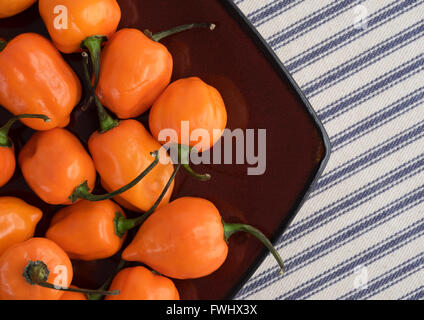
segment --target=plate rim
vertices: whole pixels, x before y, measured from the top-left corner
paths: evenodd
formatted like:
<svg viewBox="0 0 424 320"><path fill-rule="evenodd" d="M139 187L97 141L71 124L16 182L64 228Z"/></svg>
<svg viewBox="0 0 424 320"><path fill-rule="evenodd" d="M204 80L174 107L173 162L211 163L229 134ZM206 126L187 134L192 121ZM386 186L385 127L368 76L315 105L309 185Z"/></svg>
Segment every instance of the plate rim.
<svg viewBox="0 0 424 320"><path fill-rule="evenodd" d="M331 154L331 143L327 132L317 114L297 83L288 71L274 51L254 26L247 18L236 4L231 0L219 1L224 8L233 18L253 41L255 45L262 53L266 59L271 65L282 81L286 81L297 96L299 100L303 105L319 132L322 140L322 145L324 149L322 159L318 163L314 172L309 178L292 209L289 210L289 214L282 220L274 234L270 239L273 244L282 236L305 203L321 175L325 169ZM265 247L258 257L249 267L235 286L230 291L225 300L234 300L237 294L253 275L264 261L269 253Z"/></svg>

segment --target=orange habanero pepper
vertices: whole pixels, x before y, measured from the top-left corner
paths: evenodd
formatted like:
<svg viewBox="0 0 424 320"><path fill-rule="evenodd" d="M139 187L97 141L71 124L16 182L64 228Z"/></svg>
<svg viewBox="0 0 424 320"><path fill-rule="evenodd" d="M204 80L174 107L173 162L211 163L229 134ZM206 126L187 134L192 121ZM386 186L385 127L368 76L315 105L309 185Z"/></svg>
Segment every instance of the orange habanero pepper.
<svg viewBox="0 0 424 320"><path fill-rule="evenodd" d="M155 168L140 182L132 188L114 199L124 207L136 211L145 211L152 207L155 202L158 198L172 176L174 170L172 162L165 150L161 146L148 132L141 123L135 120L125 120L106 132L97 132L93 133L89 140L88 145L91 154L96 168L101 178L101 183L104 188L109 191L119 188L130 181L147 167L151 161L151 153L156 150L159 150L161 160ZM174 183L172 182L160 205L168 203L172 193Z"/></svg>
<svg viewBox="0 0 424 320"><path fill-rule="evenodd" d="M43 115L38 115L22 114L24 115L17 116L9 120L0 130L0 162L2 165L2 170L0 173L0 187L4 186L12 177L15 171L16 166L16 162L13 143L8 135L10 130L14 123L20 119L27 118L35 118L42 119L47 122L51 119Z"/></svg>
<svg viewBox="0 0 424 320"><path fill-rule="evenodd" d="M84 260L88 261L93 260L104 259L112 256L119 251L123 244L125 237L121 237L116 233L114 220L117 216L121 217L125 217L121 208L116 204L110 200L95 202L84 200L71 206L66 207L57 212L52 219L50 226L46 233L46 237L59 245L68 254L71 259Z"/></svg>
<svg viewBox="0 0 424 320"><path fill-rule="evenodd" d="M15 115L26 114L44 114L52 120L46 123L38 119L21 119L24 124L36 130L47 130L57 127L66 127L70 120L70 114L81 98L81 84L76 74L65 61L50 41L37 34L31 33L24 33L16 37L7 43L0 41L0 104Z"/></svg>
<svg viewBox="0 0 424 320"><path fill-rule="evenodd" d="M39 0L39 7L40 14L56 47L63 53L68 53L79 52L83 46L89 50L95 70L95 82L97 85L100 67L100 54L102 42L115 33L121 18L121 10L116 0Z"/></svg>
<svg viewBox="0 0 424 320"><path fill-rule="evenodd" d="M53 218L49 228L46 233L46 237L62 247L72 259L85 260L89 261L92 260L104 259L112 256L120 250L124 242L128 230L132 229L143 223L157 208L167 194L177 171L175 169L169 180L156 201L148 211L141 216L131 219L126 218L124 213L120 207L112 201L108 200L92 202L87 200L84 200L76 204L61 209ZM151 164L148 170L153 169Z"/></svg>
<svg viewBox="0 0 424 320"><path fill-rule="evenodd" d="M68 204L73 203L69 198L74 191L78 186L86 181L91 191L94 186L96 178L96 171L92 160L77 137L65 129L58 128L35 133L22 149L19 155L18 159L24 178L33 191L45 202L53 205Z"/></svg>
<svg viewBox="0 0 424 320"><path fill-rule="evenodd" d="M127 120L119 121L108 114L95 93L91 83L88 68L88 55L83 52L85 80L97 108L100 127L99 131L93 133L89 139L88 146L97 170L101 178L101 184L107 190L119 188L132 179L143 170L150 172L143 181L132 184L132 188L116 197L115 200L125 208L135 211L144 211L148 210L147 215L158 206L169 202L173 189L175 176L180 167L179 164L174 170L172 161L166 151L148 132L141 123L135 120ZM152 155L156 156L156 161L161 160L153 170L145 169L150 161Z"/></svg>
<svg viewBox="0 0 424 320"><path fill-rule="evenodd" d="M19 13L24 11L34 4L37 0L12 0L14 1L8 0L0 0L0 18L4 18L13 16Z"/></svg>
<svg viewBox="0 0 424 320"><path fill-rule="evenodd" d="M14 197L0 197L0 255L11 246L29 239L29 238L33 237L36 226L42 217L42 211L35 207L28 204L22 200Z"/></svg>
<svg viewBox="0 0 424 320"><path fill-rule="evenodd" d="M71 262L66 253L56 244L52 241L44 238L33 238L28 240L14 245L7 249L0 257L0 291L0 300L59 300L64 293L61 291L81 292L79 293L112 295L119 294L119 291L103 291L79 289L69 287L73 277L73 270Z"/></svg>
<svg viewBox="0 0 424 320"><path fill-rule="evenodd" d="M138 267L126 268L119 272L114 279L110 287L110 290L120 290L120 295L111 296L107 296L105 300L180 300L178 291L173 282L169 279L159 275L154 274L154 273L142 266L136 266Z"/></svg>
<svg viewBox="0 0 424 320"><path fill-rule="evenodd" d="M223 222L218 210L210 201L199 198L186 197L177 199L153 213L142 225L133 241L123 252L122 259L129 261L140 261L166 276L179 279L193 279L209 275L218 269L225 262L228 252L227 240L235 233L241 231L250 233L259 239L271 252L278 262L282 270L284 268L282 260L278 253L267 238L258 230L251 226L243 224L228 224Z"/></svg>
<svg viewBox="0 0 424 320"><path fill-rule="evenodd" d="M153 136L158 139L162 130L171 129L178 134L174 137L169 137L170 141L159 141L162 143L174 143L196 147L196 150L200 152L208 150L220 139L227 124L227 113L225 105L221 95L214 87L210 86L197 77L190 77L192 78L181 79L174 82L161 94L152 107L149 118L149 126ZM193 137L193 131L203 130L207 136ZM182 130L185 121L189 127L187 131L187 137L184 137Z"/></svg>
<svg viewBox="0 0 424 320"><path fill-rule="evenodd" d="M64 287L68 287L72 281L73 271L70 259L62 249L52 241L42 238L33 238L23 242L16 244L5 251L0 257L0 277L2 280L0 283L0 300L58 300L64 292L34 284L54 283Z"/></svg>
<svg viewBox="0 0 424 320"><path fill-rule="evenodd" d="M80 199L84 199L92 201L100 201L109 199L122 193L128 190L146 176L159 162L158 158L143 172L127 185L109 194L101 195L92 195L90 192L94 186L96 178L96 170L92 159L79 140L71 133L65 129L58 128L47 131L35 133L22 149L19 155L19 162L24 178L33 191L45 202L53 205L70 204L75 202Z"/></svg>
<svg viewBox="0 0 424 320"><path fill-rule="evenodd" d="M169 84L171 79L173 67L173 58L165 46L159 43L161 39L179 32L195 28L209 28L213 30L216 25L205 23L179 26L170 30L152 35L148 31L144 33L136 29L122 29L115 33L107 43L101 54L101 68L97 91L100 101L120 118L125 119L137 117L149 109L153 103Z"/></svg>

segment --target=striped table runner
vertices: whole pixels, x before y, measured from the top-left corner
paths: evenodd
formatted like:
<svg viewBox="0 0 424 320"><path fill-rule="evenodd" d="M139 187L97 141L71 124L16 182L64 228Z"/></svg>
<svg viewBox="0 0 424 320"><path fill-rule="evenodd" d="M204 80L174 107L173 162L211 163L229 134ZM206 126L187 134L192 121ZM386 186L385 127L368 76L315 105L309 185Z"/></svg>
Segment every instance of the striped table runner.
<svg viewBox="0 0 424 320"><path fill-rule="evenodd" d="M332 154L326 169L308 200L290 227L276 244L287 265L287 273L280 277L278 268L270 256L237 295L237 299L419 299L424 296L424 0L234 0L275 51L316 110L330 137L332 145Z"/></svg>

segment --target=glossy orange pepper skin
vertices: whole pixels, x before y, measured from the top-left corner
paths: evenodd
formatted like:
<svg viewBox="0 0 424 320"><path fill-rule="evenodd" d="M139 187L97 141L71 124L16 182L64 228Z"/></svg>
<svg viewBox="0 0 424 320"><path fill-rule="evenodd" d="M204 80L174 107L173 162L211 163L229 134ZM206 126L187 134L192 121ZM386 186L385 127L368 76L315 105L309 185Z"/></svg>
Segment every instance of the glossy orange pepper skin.
<svg viewBox="0 0 424 320"><path fill-rule="evenodd" d="M72 292L67 291L65 292L64 292L62 296L61 296L59 300L88 300L86 295L82 293ZM75 286L71 286L71 288L74 288L79 289L79 288Z"/></svg>
<svg viewBox="0 0 424 320"><path fill-rule="evenodd" d="M33 191L45 202L52 205L71 204L71 202L68 198L80 184L88 180L88 185L91 191L95 185L96 173L94 164L88 153L84 148L80 141L71 133L65 129L58 128L47 131L36 132L22 149L19 155L18 159L24 178Z"/></svg>
<svg viewBox="0 0 424 320"><path fill-rule="evenodd" d="M135 120L122 120L118 126L104 133L95 132L89 139L88 146L97 170L100 175L102 186L110 192L119 188L130 182L149 166L154 160L150 153L156 151L160 151L160 161L156 167L141 181L138 184L115 199L119 203L124 207L134 211L146 211L152 207L166 185L174 170L173 165L166 151L148 132L141 123ZM161 203L160 206L169 202L173 189L174 184L173 182ZM168 164L162 164L164 160L168 160Z"/></svg>
<svg viewBox="0 0 424 320"><path fill-rule="evenodd" d="M0 0L0 18L4 18L13 16L27 9L37 1L38 0Z"/></svg>
<svg viewBox="0 0 424 320"><path fill-rule="evenodd" d="M151 109L149 119L149 126L153 136L159 140L159 133L165 129L174 129L178 136L178 141L172 138L170 142L193 146L197 145L196 150L203 151L207 150L215 144L220 138L227 123L227 113L225 105L221 95L214 87L210 86L197 77L189 78L178 80L169 85L156 101ZM210 139L205 139L201 141L196 137L191 136L193 132L198 129L202 129L209 135ZM189 127L189 141L184 141L182 133L181 126L183 121L188 121Z"/></svg>
<svg viewBox="0 0 424 320"><path fill-rule="evenodd" d="M40 119L21 119L24 124L36 130L47 130L57 127L64 127L68 125L73 108L77 105L81 97L81 84L76 74L65 61L50 41L37 34L31 33L24 33L11 40L0 54L0 105L2 105L12 113L16 115L25 114L44 114L51 119L48 123Z"/></svg>
<svg viewBox="0 0 424 320"><path fill-rule="evenodd" d="M173 282L169 279L159 275L156 275L146 268L138 265L137 267L127 268L119 272L114 279L109 289L110 290L120 290L121 294L113 296L107 296L105 300L178 300L180 299L178 291Z"/></svg>
<svg viewBox="0 0 424 320"><path fill-rule="evenodd" d="M61 248L65 250L71 259L85 260L88 261L109 258L119 251L126 237L120 238L115 232L114 218L118 212L124 217L126 217L120 207L112 201L108 200L97 202L92 202L85 200L80 201L80 202L62 209L56 213L52 220L49 228L46 233L46 237L58 244Z"/></svg>
<svg viewBox="0 0 424 320"><path fill-rule="evenodd" d="M2 168L1 172L0 173L0 188L7 184L13 176L16 168L16 161L15 157L14 148L12 147L4 146L0 146L0 161Z"/></svg>
<svg viewBox="0 0 424 320"><path fill-rule="evenodd" d="M39 10L42 18L56 47L63 53L71 53L81 51L80 44L88 37L98 35L109 37L116 31L121 18L121 10L116 0L39 0ZM58 21L60 13L57 10L55 13L55 8L65 8L68 10L62 14L67 14L68 22L68 28L58 28L54 26Z"/></svg>
<svg viewBox="0 0 424 320"><path fill-rule="evenodd" d="M176 200L158 210L149 217L140 228L135 238L122 254L123 259L129 261L139 261L166 276L179 279L193 279L206 276L217 270L225 262L228 252L228 247L225 240L224 229L220 214L217 209L210 201L200 198L184 197Z"/></svg>
<svg viewBox="0 0 424 320"><path fill-rule="evenodd" d="M24 201L18 198L12 197L0 197L0 256L7 249L13 245L27 240L32 237L33 237L36 226L42 217L43 214L41 210L28 204Z"/></svg>
<svg viewBox="0 0 424 320"><path fill-rule="evenodd" d="M173 67L173 60L171 55L165 46L148 38L144 33L136 29L123 29L115 33L102 51L100 79L97 90L97 94L101 102L121 119L125 119L137 117L149 109L158 97L169 84L171 79Z"/></svg>
<svg viewBox="0 0 424 320"><path fill-rule="evenodd" d="M5 251L0 257L0 288L0 300L58 300L64 292L31 284L22 276L29 261L41 261L45 263L50 271L47 282L65 287L69 287L71 283L73 275L73 271L70 259L62 249L56 244L50 240L43 238L32 238L24 242L14 245Z"/></svg>

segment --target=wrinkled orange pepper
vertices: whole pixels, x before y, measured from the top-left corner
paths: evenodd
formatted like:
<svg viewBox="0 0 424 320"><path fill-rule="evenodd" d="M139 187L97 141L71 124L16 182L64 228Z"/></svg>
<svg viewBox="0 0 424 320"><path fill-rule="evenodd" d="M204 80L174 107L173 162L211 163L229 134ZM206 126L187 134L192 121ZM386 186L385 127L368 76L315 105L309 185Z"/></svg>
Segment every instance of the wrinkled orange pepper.
<svg viewBox="0 0 424 320"><path fill-rule="evenodd" d="M105 300L178 300L180 299L178 291L173 282L169 279L159 275L155 275L154 273L142 266L136 266L138 267L126 268L119 272L114 279L110 287L110 290L120 290L120 295L111 296L107 296Z"/></svg>
<svg viewBox="0 0 424 320"><path fill-rule="evenodd" d="M114 199L125 208L135 211L147 211L145 215L149 215L159 206L169 202L174 184L174 178L180 167L180 162L175 170L171 159L164 148L151 136L141 123L135 120L127 120L119 121L108 114L98 98L91 83L88 68L88 55L83 53L83 64L86 84L97 107L100 129L92 134L88 142L88 146L97 170L101 178L102 186L107 190L119 188L132 179L143 170L151 171L143 180L131 185L131 189L122 193ZM151 170L145 169L150 161L152 153L161 158L159 163ZM139 220L133 226L125 225L126 230L139 224ZM181 148L183 156L187 156L187 150ZM196 177L203 178L200 174ZM204 175L209 179L209 175ZM188 164L184 166L189 168Z"/></svg>
<svg viewBox="0 0 424 320"><path fill-rule="evenodd" d="M4 18L13 16L27 9L37 1L38 0L0 0L0 18Z"/></svg>
<svg viewBox="0 0 424 320"><path fill-rule="evenodd" d="M121 208L116 204L110 200L98 202L92 202L84 200L76 204L63 208L54 215L49 228L46 233L46 237L59 245L68 254L71 259L86 260L91 260L104 259L112 256L119 251L123 244L125 237L118 236L116 231L114 222L117 215L124 218L125 216Z"/></svg>
<svg viewBox="0 0 424 320"><path fill-rule="evenodd" d="M140 173L127 184L112 192L104 195L95 195L91 194L96 178L96 171L93 161L77 137L65 129L58 128L50 130L35 133L22 149L18 159L24 178L33 191L45 202L54 205L64 205L74 203L81 199L93 201L99 201L106 200L119 195L130 189L147 176L149 176L149 172L159 164L159 159L158 154L155 150L150 157L151 161L150 165L146 165Z"/></svg>
<svg viewBox="0 0 424 320"><path fill-rule="evenodd" d="M17 120L25 118L35 118L42 119L47 122L51 119L43 115L38 115L22 114L24 115L17 116L9 120L4 126L0 128L0 162L2 166L2 170L0 173L0 187L4 186L12 177L15 171L16 166L16 162L13 143L8 135L10 129Z"/></svg>
<svg viewBox="0 0 424 320"><path fill-rule="evenodd" d="M44 282L55 284L65 287L69 286L72 280L73 275L73 271L70 259L62 249L52 241L44 238L33 238L26 241L14 245L6 250L0 257L0 291L0 300L58 300L64 292L48 288L33 284Z"/></svg>
<svg viewBox="0 0 424 320"><path fill-rule="evenodd" d="M12 197L0 197L0 256L7 249L13 245L27 240L32 237L33 237L36 226L42 217L43 214L41 210L28 204L24 201L18 198Z"/></svg>
<svg viewBox="0 0 424 320"><path fill-rule="evenodd" d="M68 53L79 52L83 41L92 36L100 35L110 37L116 30L121 18L121 10L116 0L39 0L39 10L42 18L56 47L64 53ZM65 25L66 21L62 20L67 18L67 25Z"/></svg>
<svg viewBox="0 0 424 320"><path fill-rule="evenodd" d="M48 131L36 132L22 149L19 155L18 159L24 178L33 191L45 202L53 205L66 204L72 203L69 197L79 185L86 181L91 191L94 186L96 178L96 173L93 161L77 137L65 129L57 128Z"/></svg>
<svg viewBox="0 0 424 320"><path fill-rule="evenodd" d="M178 135L171 137L166 141L159 141L162 143L176 143L195 147L198 152L207 150L213 146L221 137L227 123L227 111L222 97L218 91L214 87L210 86L197 77L192 77L178 80L169 85L154 103L151 109L149 119L149 127L155 139L159 139L159 135L162 130L171 129ZM200 128L209 136L201 139L192 135L195 130L199 131ZM189 125L188 135L186 139L182 133L182 126L185 122Z"/></svg>
<svg viewBox="0 0 424 320"><path fill-rule="evenodd" d="M0 40L0 104L15 115L26 114L44 114L52 120L47 123L39 119L21 119L24 124L36 130L46 130L54 128L67 126L70 120L70 114L81 98L81 84L76 74L65 61L50 41L37 34L31 33L24 33L16 37L7 43Z"/></svg>
<svg viewBox="0 0 424 320"><path fill-rule="evenodd" d="M100 77L97 90L97 94L101 102L121 119L125 119L137 117L148 110L158 96L159 96L169 83L172 75L173 63L172 57L166 47L159 43L152 40L142 32L136 29L122 29L117 32L108 42L102 52ZM128 51L124 48L132 48Z"/></svg>
<svg viewBox="0 0 424 320"><path fill-rule="evenodd" d="M168 85L171 79L173 67L173 59L166 47L158 42L163 38L183 31L195 28L209 28L213 30L216 25L205 23L178 26L172 29L154 34L144 33L136 29L122 29L115 33L107 43L101 54L101 68L97 91L100 102L116 114L118 118L125 119L137 117L149 109L153 103Z"/></svg>
<svg viewBox="0 0 424 320"><path fill-rule="evenodd" d="M21 242L10 247L0 256L0 300L59 300L64 292L61 291L67 291L94 294L115 295L121 293L118 291L111 291L89 290L69 287L73 277L73 270L71 262L64 250L51 240L43 238L31 238L31 239Z"/></svg>
<svg viewBox="0 0 424 320"><path fill-rule="evenodd" d="M100 55L102 43L115 33L121 18L121 10L116 0L39 0L39 7L40 14L56 47L64 53L81 52L81 48L88 49L95 72L94 81L96 87L98 82L100 70Z"/></svg>
<svg viewBox="0 0 424 320"><path fill-rule="evenodd" d="M133 179L151 163L152 159L151 152L159 150L161 160L158 164L145 178L132 188L114 199L125 208L136 211L147 211L156 201L172 175L173 171L173 165L171 160L166 152L161 146L148 132L141 123L135 120L125 120L106 132L94 132L87 143L96 168L101 178L101 183L104 188L109 191L119 188L126 184ZM160 205L168 203L172 193L174 182L167 192ZM163 164L165 160L168 164Z"/></svg>
<svg viewBox="0 0 424 320"><path fill-rule="evenodd" d="M223 222L218 210L210 201L199 198L186 197L177 199L153 213L140 228L136 236L129 246L123 251L122 258L128 261L139 261L168 277L180 279L192 279L206 276L214 272L225 262L228 252L227 240L235 233L241 231L250 233L259 239L272 253L283 271L284 266L281 258L268 239L258 230L252 226L241 224L228 224Z"/></svg>

